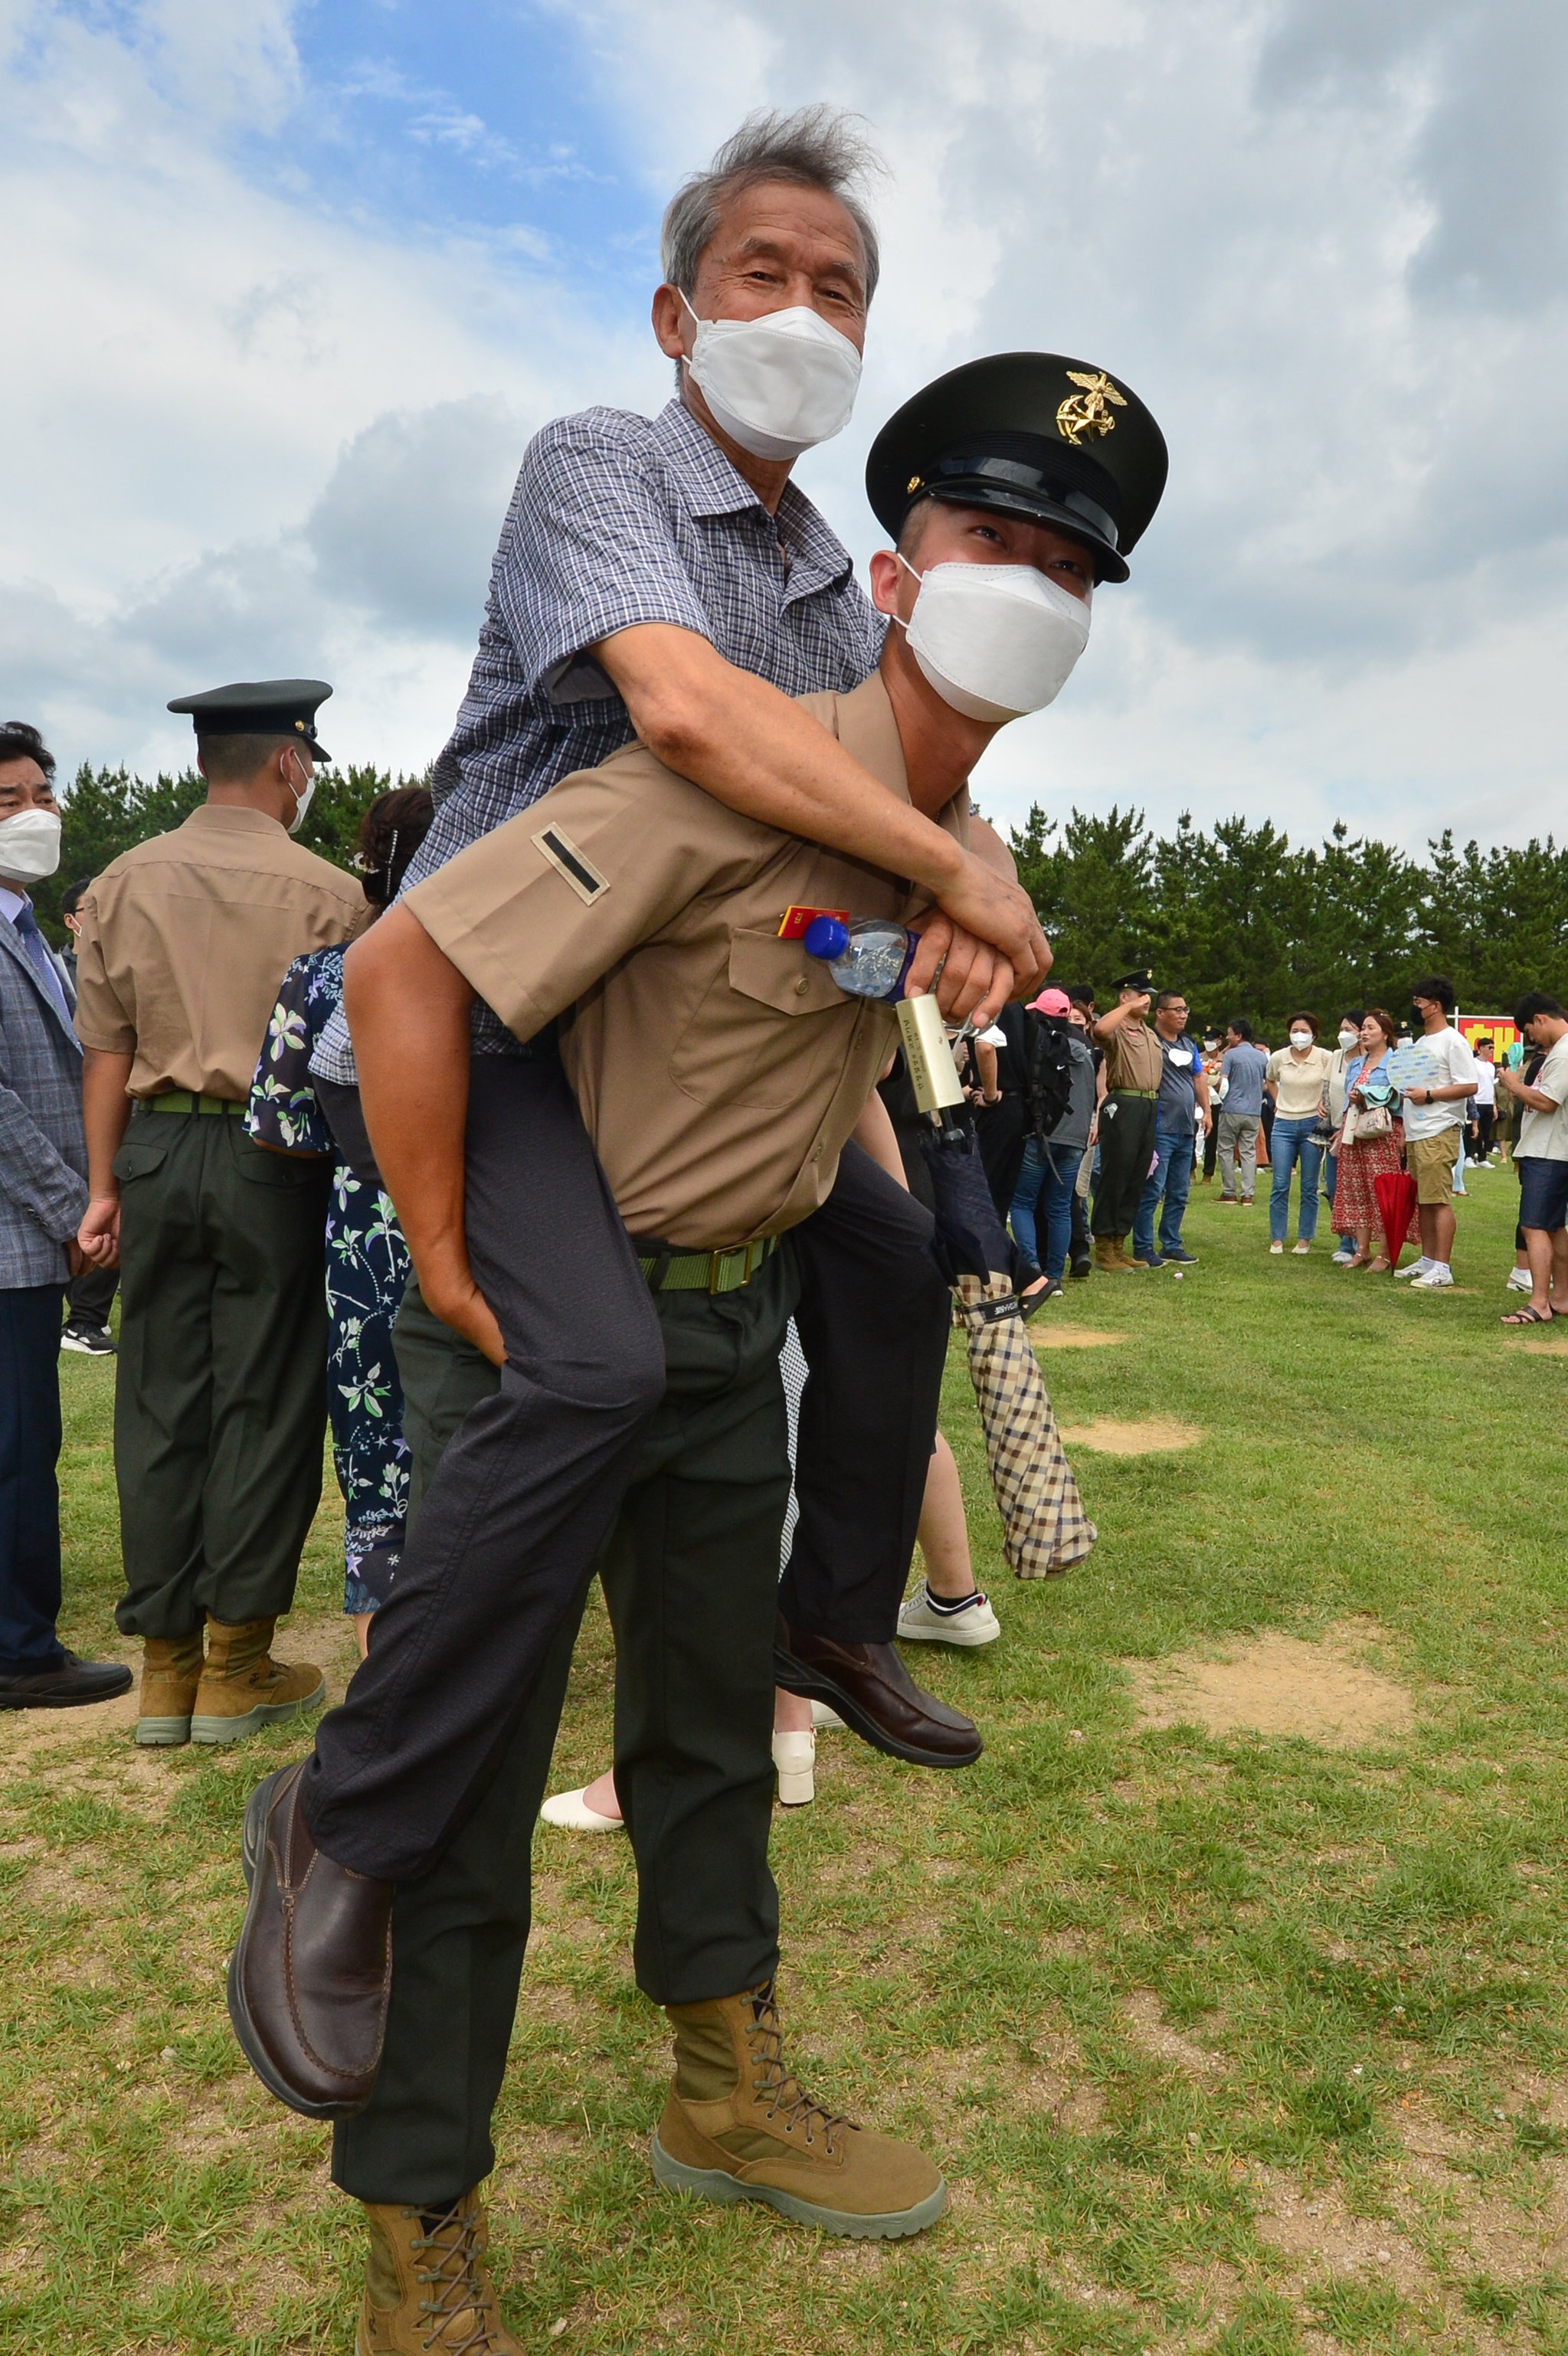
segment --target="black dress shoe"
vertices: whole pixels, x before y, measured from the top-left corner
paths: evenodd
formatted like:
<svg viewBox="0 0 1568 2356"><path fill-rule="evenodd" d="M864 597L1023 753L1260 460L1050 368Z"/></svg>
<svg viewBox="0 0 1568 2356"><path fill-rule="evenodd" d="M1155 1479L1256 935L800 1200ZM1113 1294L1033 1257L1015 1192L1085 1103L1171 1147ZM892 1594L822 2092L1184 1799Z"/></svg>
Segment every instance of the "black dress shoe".
<svg viewBox="0 0 1568 2356"><path fill-rule="evenodd" d="M780 1612L776 1624L775 1673L777 1684L803 1697L827 1702L851 1729L874 1747L908 1762L939 1768L962 1768L978 1759L984 1746L973 1722L916 1686L894 1644L852 1643L794 1630Z"/></svg>
<svg viewBox="0 0 1568 2356"><path fill-rule="evenodd" d="M317 1849L296 1800L305 1762L275 1772L257 1786L247 1806L242 1853L251 1902L228 1972L228 2006L237 2038L257 2075L277 2099L306 2116L326 2120L351 2116L370 2102L381 2064L391 1977L392 1885L337 1864Z"/></svg>
<svg viewBox="0 0 1568 2356"><path fill-rule="evenodd" d="M61 1708L90 1705L110 1700L128 1691L133 1682L131 1668L124 1664L87 1661L66 1650L59 1666L42 1672L0 1672L0 1708Z"/></svg>

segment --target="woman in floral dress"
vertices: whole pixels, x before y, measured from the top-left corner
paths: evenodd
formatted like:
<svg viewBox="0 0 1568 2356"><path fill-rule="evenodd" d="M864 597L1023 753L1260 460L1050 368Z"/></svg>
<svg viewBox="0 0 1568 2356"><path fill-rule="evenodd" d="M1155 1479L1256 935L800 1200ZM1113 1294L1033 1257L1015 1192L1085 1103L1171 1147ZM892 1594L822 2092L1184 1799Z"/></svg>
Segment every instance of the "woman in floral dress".
<svg viewBox="0 0 1568 2356"><path fill-rule="evenodd" d="M1347 1267L1384 1273L1391 1260L1380 1241L1383 1216L1375 1194L1375 1179L1402 1170L1404 1141L1399 1093L1388 1077L1388 1059L1397 1041L1397 1029L1386 1011L1369 1009L1360 1027L1360 1050L1346 1064L1347 1128L1337 1159L1337 1180L1332 1216L1337 1233L1356 1235L1358 1249ZM1348 1134L1350 1115L1380 1107L1391 1115L1391 1126L1380 1135L1351 1140Z"/></svg>
<svg viewBox="0 0 1568 2356"><path fill-rule="evenodd" d="M387 1597L400 1559L407 1506L409 1453L403 1431L403 1394L392 1343L392 1329L410 1272L408 1251L388 1195L359 1177L338 1155L307 1069L317 1041L342 998L343 944L296 958L284 979L251 1092L244 1126L259 1144L277 1151L336 1158L326 1233L326 1287L330 1323L328 1395L335 1472L345 1504L345 1611L354 1617L363 1653L371 1616ZM361 821L357 858L366 894L378 912L389 904L431 820L431 797L424 787L398 787L377 798Z"/></svg>

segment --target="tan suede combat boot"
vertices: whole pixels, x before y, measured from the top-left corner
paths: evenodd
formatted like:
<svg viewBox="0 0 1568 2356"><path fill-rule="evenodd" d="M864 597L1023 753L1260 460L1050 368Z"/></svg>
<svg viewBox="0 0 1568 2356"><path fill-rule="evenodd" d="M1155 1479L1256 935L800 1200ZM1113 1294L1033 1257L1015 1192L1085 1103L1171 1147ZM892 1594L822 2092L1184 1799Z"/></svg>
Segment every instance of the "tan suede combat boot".
<svg viewBox="0 0 1568 2356"><path fill-rule="evenodd" d="M356 2356L523 2356L521 2344L500 2322L494 2291L484 2261L489 2229L476 2191L470 2191L445 2213L424 2212L406 2206L364 2204L371 2241L366 2285L355 2344Z"/></svg>
<svg viewBox="0 0 1568 2356"><path fill-rule="evenodd" d="M188 1634L173 1640L145 1639L135 1740L140 1745L175 1748L190 1740L192 1709L203 1669L203 1631L199 1626Z"/></svg>
<svg viewBox="0 0 1568 2356"><path fill-rule="evenodd" d="M190 1739L197 1743L223 1744L243 1739L268 1726L310 1712L325 1703L326 1685L322 1671L311 1665L290 1666L273 1660L269 1650L276 1621L270 1619L234 1624L208 1622L206 1658L190 1719Z"/></svg>
<svg viewBox="0 0 1568 2356"><path fill-rule="evenodd" d="M809 2099L784 2062L779 2022L771 1983L736 1996L695 2005L665 2008L674 2033L677 2071L650 2151L655 2177L667 2186L722 2202L762 2201L793 2220L847 2236L886 2239L910 2235L935 2222L949 2204L944 2179L930 2160L912 2147L862 2128Z"/></svg>
<svg viewBox="0 0 1568 2356"><path fill-rule="evenodd" d="M1124 1238L1110 1237L1097 1237L1094 1243L1094 1268L1101 1272L1127 1272L1134 1265L1124 1249Z"/></svg>

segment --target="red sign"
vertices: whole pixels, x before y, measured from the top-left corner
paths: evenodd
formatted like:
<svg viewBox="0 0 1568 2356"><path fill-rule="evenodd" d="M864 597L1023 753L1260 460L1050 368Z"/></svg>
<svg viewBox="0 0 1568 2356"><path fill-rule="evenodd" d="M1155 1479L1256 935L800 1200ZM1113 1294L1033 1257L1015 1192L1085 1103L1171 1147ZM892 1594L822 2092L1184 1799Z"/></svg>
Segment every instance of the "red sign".
<svg viewBox="0 0 1568 2356"><path fill-rule="evenodd" d="M822 916L832 916L847 925L850 921L849 912L842 909L791 905L787 910L779 929L778 937L783 939L800 939L810 924L817 917Z"/></svg>

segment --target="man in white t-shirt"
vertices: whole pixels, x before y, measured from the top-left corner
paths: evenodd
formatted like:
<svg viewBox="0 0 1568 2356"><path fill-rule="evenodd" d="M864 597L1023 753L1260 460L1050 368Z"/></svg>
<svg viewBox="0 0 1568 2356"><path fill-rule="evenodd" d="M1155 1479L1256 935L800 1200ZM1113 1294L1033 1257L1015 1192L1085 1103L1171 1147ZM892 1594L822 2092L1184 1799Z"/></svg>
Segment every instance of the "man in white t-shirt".
<svg viewBox="0 0 1568 2356"><path fill-rule="evenodd" d="M1497 1079L1520 1106L1520 1131L1514 1153L1521 1188L1520 1216L1531 1278L1530 1303L1503 1319L1509 1326L1541 1323L1568 1312L1568 1014L1555 999L1537 991L1520 1000L1513 1019L1526 1043L1547 1051L1532 1084L1526 1083L1520 1071L1504 1066Z"/></svg>
<svg viewBox="0 0 1568 2356"><path fill-rule="evenodd" d="M1423 1047L1434 1060L1435 1078L1403 1090L1402 1099L1408 1167L1417 1183L1422 1255L1408 1272L1413 1285L1424 1290L1445 1289L1453 1284L1450 1260L1456 1223L1453 1206L1454 1181L1465 1120L1478 1084L1475 1060L1469 1046L1451 1023L1456 995L1447 979L1434 975L1416 984L1412 994Z"/></svg>

